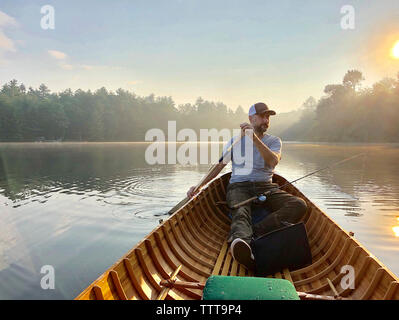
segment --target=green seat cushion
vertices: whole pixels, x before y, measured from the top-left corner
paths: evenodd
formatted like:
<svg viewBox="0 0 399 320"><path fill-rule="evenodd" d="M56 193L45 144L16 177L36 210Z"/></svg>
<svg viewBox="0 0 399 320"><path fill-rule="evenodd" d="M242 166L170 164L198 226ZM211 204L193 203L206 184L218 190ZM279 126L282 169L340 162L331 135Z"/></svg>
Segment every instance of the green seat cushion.
<svg viewBox="0 0 399 320"><path fill-rule="evenodd" d="M300 300L294 286L289 280L282 279L251 277L218 276L210 276L207 281L203 293L203 300Z"/></svg>

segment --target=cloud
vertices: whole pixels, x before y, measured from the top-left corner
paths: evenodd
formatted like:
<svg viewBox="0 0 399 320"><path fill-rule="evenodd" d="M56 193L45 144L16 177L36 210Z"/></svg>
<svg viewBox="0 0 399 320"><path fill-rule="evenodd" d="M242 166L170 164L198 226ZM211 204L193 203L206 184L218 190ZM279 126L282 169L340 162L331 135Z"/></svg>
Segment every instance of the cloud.
<svg viewBox="0 0 399 320"><path fill-rule="evenodd" d="M4 49L2 50L7 51L15 52L16 50L14 42L4 34L4 33L0 28L0 49Z"/></svg>
<svg viewBox="0 0 399 320"><path fill-rule="evenodd" d="M11 27L16 27L19 25L18 24L14 18L1 11L0 12L0 54L7 51L14 52L16 51L16 49L14 41L7 37L2 29L6 28Z"/></svg>
<svg viewBox="0 0 399 320"><path fill-rule="evenodd" d="M126 84L131 85L136 85L142 83L142 81L136 80L132 81L130 81Z"/></svg>
<svg viewBox="0 0 399 320"><path fill-rule="evenodd" d="M88 71L95 70L121 70L122 68L118 66L114 66L100 65L79 65L79 67L83 69Z"/></svg>
<svg viewBox="0 0 399 320"><path fill-rule="evenodd" d="M16 20L12 17L1 11L0 12L0 27L4 27L13 26L15 27L19 25L18 24Z"/></svg>
<svg viewBox="0 0 399 320"><path fill-rule="evenodd" d="M92 70L96 67L95 66L91 65L81 65L81 69L82 68L85 70Z"/></svg>
<svg viewBox="0 0 399 320"><path fill-rule="evenodd" d="M70 70L74 69L74 66L70 64L65 63L61 63L63 64L60 64L60 67L65 70Z"/></svg>
<svg viewBox="0 0 399 320"><path fill-rule="evenodd" d="M58 61L58 63L59 67L65 70L72 70L76 67L75 66L67 62L68 55L65 53L60 51L54 50L48 50L47 52L50 56Z"/></svg>
<svg viewBox="0 0 399 320"><path fill-rule="evenodd" d="M79 70L93 71L98 70L120 70L121 68L116 66L94 65L68 63L69 58L67 54L63 52L55 50L48 50L47 53L54 59L58 61L58 63L57 63L59 67L65 70L74 70L72 69Z"/></svg>
<svg viewBox="0 0 399 320"><path fill-rule="evenodd" d="M58 60L63 60L67 58L67 55L64 53L59 51L53 50L48 50L49 55L54 58Z"/></svg>

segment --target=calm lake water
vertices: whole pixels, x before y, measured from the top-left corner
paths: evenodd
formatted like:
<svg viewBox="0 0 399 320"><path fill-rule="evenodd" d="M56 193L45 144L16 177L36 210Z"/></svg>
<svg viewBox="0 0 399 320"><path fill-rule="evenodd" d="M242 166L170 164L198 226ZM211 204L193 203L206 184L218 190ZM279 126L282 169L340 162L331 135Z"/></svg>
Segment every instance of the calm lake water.
<svg viewBox="0 0 399 320"><path fill-rule="evenodd" d="M24 144L0 144L0 299L72 299L154 228L158 225L158 220L168 218L167 211L185 197L188 188L198 183L208 169L209 165L147 165L144 155L148 144L142 143L28 143ZM318 173L295 184L307 197L323 210L346 231L353 231L358 240L395 274L399 274L399 144L370 145L289 143L285 142L283 146L283 157L275 171L291 181L344 158L364 152L364 156ZM42 290L40 282L47 272L41 273L42 266L53 266L55 273L55 290Z"/></svg>

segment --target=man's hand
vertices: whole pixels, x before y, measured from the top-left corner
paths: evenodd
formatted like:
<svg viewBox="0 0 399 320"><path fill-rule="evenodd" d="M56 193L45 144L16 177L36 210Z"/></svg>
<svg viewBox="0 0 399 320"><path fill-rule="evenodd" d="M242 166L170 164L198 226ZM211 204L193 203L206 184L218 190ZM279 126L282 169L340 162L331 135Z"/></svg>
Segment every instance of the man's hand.
<svg viewBox="0 0 399 320"><path fill-rule="evenodd" d="M242 123L241 125L240 123L241 133L241 137L245 135L249 135L247 136L252 137L254 132L254 129L252 125L248 123ZM246 130L253 130L250 132L246 133Z"/></svg>
<svg viewBox="0 0 399 320"><path fill-rule="evenodd" d="M190 199L194 196L200 191L198 190L196 190L196 186L192 186L187 193L187 197Z"/></svg>

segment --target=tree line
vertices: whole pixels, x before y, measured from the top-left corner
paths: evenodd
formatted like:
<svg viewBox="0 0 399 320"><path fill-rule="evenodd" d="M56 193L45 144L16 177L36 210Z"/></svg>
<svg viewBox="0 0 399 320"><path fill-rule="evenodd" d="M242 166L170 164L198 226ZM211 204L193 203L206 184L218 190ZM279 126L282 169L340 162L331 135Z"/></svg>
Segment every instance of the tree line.
<svg viewBox="0 0 399 320"><path fill-rule="evenodd" d="M2 86L0 94L0 141L39 141L43 140L82 141L143 141L147 130L154 128L160 128L167 136L168 121L176 121L178 130L185 128L194 129L199 134L201 128L225 128L232 129L238 127L237 123L245 122L246 114L241 106L234 112L222 103L215 103L198 98L194 104L189 103L176 106L171 97L156 97L152 94L143 98L121 88L112 93L104 87L93 92L81 90L73 91L69 89L59 93L51 93L47 86L43 84L37 89L30 88L27 90L24 84L19 84L15 79Z"/></svg>
<svg viewBox="0 0 399 320"><path fill-rule="evenodd" d="M152 94L143 98L123 89L112 92L103 87L93 92L79 89L73 92L70 88L58 93L51 93L48 87L42 83L38 89L26 88L24 84L19 84L17 80L12 80L2 86L0 93L0 141L40 141L44 140L81 141L143 141L147 131L152 128L158 128L167 133L168 121L176 121L178 130L185 128L195 129L199 138L200 129L238 129L238 124L247 121L247 114L240 105L234 112L221 102L213 102L198 98L194 104L189 103L176 105L171 97L156 97ZM271 133L278 132L283 140L341 142L399 142L399 73L397 79L385 78L370 87L363 87L364 76L359 70L350 70L344 75L342 83L325 85L323 96L317 101L312 97L308 98L299 110L286 115L291 121L282 121L284 114L275 116L271 123ZM293 116L299 117L297 122L292 121Z"/></svg>
<svg viewBox="0 0 399 320"><path fill-rule="evenodd" d="M399 142L399 72L396 79L387 77L375 83L370 87L363 87L362 83L365 79L361 71L357 70L349 70L343 77L342 83L325 85L324 94L317 102L312 96L306 100L301 109L302 115L298 121L283 131L281 135L283 139L302 141L337 142Z"/></svg>

